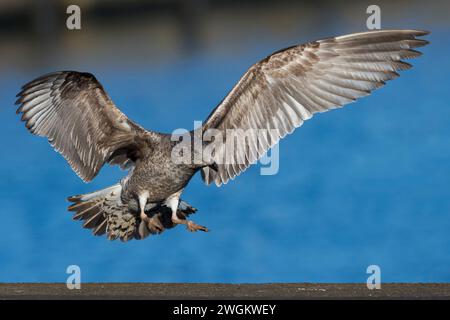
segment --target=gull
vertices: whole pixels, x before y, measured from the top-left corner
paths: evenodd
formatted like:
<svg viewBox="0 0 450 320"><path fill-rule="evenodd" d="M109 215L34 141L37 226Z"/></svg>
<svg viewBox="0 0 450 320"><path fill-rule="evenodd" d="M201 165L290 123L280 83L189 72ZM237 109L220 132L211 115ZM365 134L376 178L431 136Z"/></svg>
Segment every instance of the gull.
<svg viewBox="0 0 450 320"><path fill-rule="evenodd" d="M199 128L190 131L187 135L194 142L200 139L201 151L195 150L187 157L198 161L178 161L174 150L181 145L184 137L144 129L124 115L113 102L97 79L90 72L62 71L46 74L24 85L17 97L18 113L28 130L35 135L46 137L53 148L61 154L80 178L86 182L92 181L105 163L128 170L128 174L116 184L96 192L69 197L71 204L69 211L74 212L74 220L83 220L83 227L92 229L94 235L105 235L111 240L143 239L152 234L157 234L181 224L191 231L209 230L187 218L197 210L179 198L193 176L200 171L203 181L208 185L213 183L220 186L239 175L262 156L282 138L316 114L344 106L384 85L386 81L399 77L398 71L408 69L412 66L403 60L418 57L421 53L413 49L426 45L427 41L419 38L429 32L417 30L376 30L327 38L289 47L275 52L250 67ZM227 133L234 130L240 132L251 132L232 145ZM208 140L203 137L211 131L222 136L222 141ZM211 152L202 152L214 142Z"/></svg>

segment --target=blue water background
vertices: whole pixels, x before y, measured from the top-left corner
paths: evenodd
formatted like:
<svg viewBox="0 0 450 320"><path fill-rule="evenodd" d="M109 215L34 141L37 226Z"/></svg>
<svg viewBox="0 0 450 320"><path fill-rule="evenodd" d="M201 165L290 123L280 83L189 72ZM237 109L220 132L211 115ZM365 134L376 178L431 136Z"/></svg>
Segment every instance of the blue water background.
<svg viewBox="0 0 450 320"><path fill-rule="evenodd" d="M115 102L130 117L147 128L169 132L176 128L192 128L194 120L203 120L252 63L281 47L312 39L303 36L257 40L257 33L246 49L233 54L216 51L168 58L161 64L150 63L133 66L128 63L79 61L72 63L61 58L52 65L26 69L11 67L0 74L0 136L2 148L0 162L0 282L66 281L66 266L74 264L81 266L83 281L224 282L365 282L367 265L375 264L381 266L383 282L425 282L450 281L450 118L449 61L450 43L447 30L436 27L428 38L432 44L422 50L425 55L413 61L414 68L372 95L342 109L318 115L280 143L280 170L275 176L261 176L257 165L224 187L206 187L196 175L182 197L199 209L194 220L211 228L211 233L189 233L182 226L143 241L111 242L102 237L95 237L71 219L65 198L69 195L90 192L115 183L124 173L117 168L105 167L94 182L86 185L73 173L62 157L53 151L45 140L29 134L14 112L14 97L21 85L42 73L60 69L87 70L95 74ZM312 37L330 35L331 28L306 34ZM357 30L339 29L342 33Z"/></svg>

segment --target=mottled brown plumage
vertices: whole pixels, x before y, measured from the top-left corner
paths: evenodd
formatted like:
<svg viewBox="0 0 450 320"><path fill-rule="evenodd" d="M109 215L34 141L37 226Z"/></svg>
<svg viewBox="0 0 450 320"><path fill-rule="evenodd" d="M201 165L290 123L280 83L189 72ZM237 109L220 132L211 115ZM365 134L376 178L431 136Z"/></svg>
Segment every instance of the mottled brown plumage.
<svg viewBox="0 0 450 320"><path fill-rule="evenodd" d="M408 69L411 65L401 60L417 57L420 53L412 49L425 45L428 41L417 39L428 32L415 30L380 30L324 39L280 50L257 63L248 70L225 98L212 112L200 130L204 135L212 130L222 133L227 143L227 130L277 129L263 132L252 132L240 139L234 149L228 149L227 144L219 145L209 157L195 163L177 163L172 160L172 149L179 144L169 135L146 130L127 118L114 104L93 75L71 71L57 72L42 76L24 86L18 96L19 110L27 128L34 134L47 137L51 145L64 156L74 171L86 182L91 181L106 162L130 170L128 175L117 185L89 194L68 198L74 204L68 209L76 212L73 219L84 220L84 227L92 229L95 235L107 234L109 239L142 239L151 234L159 233L178 224L184 224L192 231L207 229L185 219L196 210L180 199L180 195L194 174L200 170L206 184L213 182L219 186L234 178L256 161L272 146L316 113L338 108L370 93L398 75L397 71ZM209 142L201 142L206 147Z"/></svg>

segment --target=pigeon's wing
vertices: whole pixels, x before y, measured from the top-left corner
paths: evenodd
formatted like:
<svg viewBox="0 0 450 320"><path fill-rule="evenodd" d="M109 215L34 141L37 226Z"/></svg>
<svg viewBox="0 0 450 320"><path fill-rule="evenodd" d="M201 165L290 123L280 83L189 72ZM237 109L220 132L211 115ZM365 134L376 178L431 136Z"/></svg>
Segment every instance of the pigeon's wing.
<svg viewBox="0 0 450 320"><path fill-rule="evenodd" d="M237 176L258 159L272 146L287 134L291 132L314 114L341 107L363 96L368 95L371 91L384 85L385 81L393 79L400 75L395 71L409 69L411 65L401 60L419 56L420 52L411 49L429 43L416 37L425 35L429 32L414 30L379 30L359 33L324 39L288 48L274 53L251 67L225 98L212 112L204 124L203 133L211 132L210 136L219 136L225 143L216 143L212 153L215 165L202 168L202 178L208 184L214 181L218 186ZM236 142L231 143L230 137L236 138ZM232 132L238 133L233 137ZM253 133L247 129L254 129Z"/></svg>
<svg viewBox="0 0 450 320"><path fill-rule="evenodd" d="M116 164L126 167L138 160L141 154L147 132L126 117L114 104L101 85L92 74L69 71L63 71L45 75L34 80L23 86L16 103L20 106L16 112L22 114L22 119L30 132L39 136L47 137L49 142L68 162L74 171L85 181L91 181L97 174L105 162Z"/></svg>

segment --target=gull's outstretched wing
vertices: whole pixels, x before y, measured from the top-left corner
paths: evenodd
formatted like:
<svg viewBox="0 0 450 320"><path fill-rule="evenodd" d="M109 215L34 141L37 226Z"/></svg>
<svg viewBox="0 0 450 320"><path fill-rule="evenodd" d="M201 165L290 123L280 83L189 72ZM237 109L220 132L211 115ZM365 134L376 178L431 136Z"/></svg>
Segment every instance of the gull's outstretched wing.
<svg viewBox="0 0 450 320"><path fill-rule="evenodd" d="M204 133L211 129L219 130L226 142L226 130L273 129L263 134L248 134L233 148L229 149L225 143L212 154L216 165L202 168L202 179L208 184L214 182L218 185L228 182L261 157L268 149L314 114L340 107L372 92L371 91L384 85L385 81L393 79L400 75L395 71L409 69L411 65L401 60L419 56L421 53L412 49L425 45L427 41L415 38L429 33L425 31L411 30L381 30L358 33L319 40L278 51L252 66L244 75L222 102L215 108L206 121L203 128Z"/></svg>
<svg viewBox="0 0 450 320"><path fill-rule="evenodd" d="M20 106L16 112L22 114L21 118L25 123L26 127L34 134L47 137L51 145L64 156L74 171L86 182L91 181L97 174L106 161L126 167L139 159L141 149L145 140L146 131L127 118L114 104L101 85L92 74L72 71L63 71L45 75L34 80L23 86L16 103Z"/></svg>

